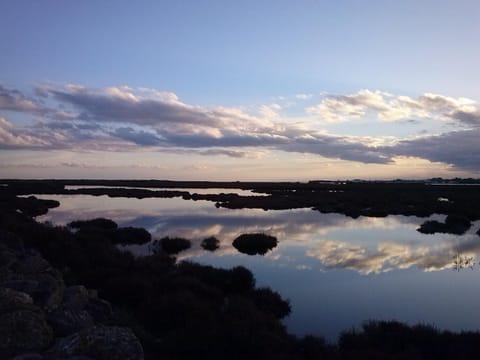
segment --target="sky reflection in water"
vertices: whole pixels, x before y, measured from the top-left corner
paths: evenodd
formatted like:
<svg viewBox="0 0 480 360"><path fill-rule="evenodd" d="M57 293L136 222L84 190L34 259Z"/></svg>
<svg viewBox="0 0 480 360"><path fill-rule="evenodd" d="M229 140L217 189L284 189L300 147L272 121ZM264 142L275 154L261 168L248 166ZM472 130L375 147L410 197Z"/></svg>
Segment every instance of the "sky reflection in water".
<svg viewBox="0 0 480 360"><path fill-rule="evenodd" d="M391 216L384 218L362 218L354 219L338 214L323 214L307 209L280 211L268 211L247 209L235 210L214 208L213 203L205 201L185 201L179 198L167 199L140 199L97 197L85 195L63 196L44 195L40 198L56 198L62 205L37 220L65 224L75 219L105 217L113 219L121 226L140 226L150 231L155 239L165 236L180 236L193 240L192 248L179 254L178 258L221 267L243 265L254 271L259 286L269 286L291 300L293 313L285 322L289 330L297 334L318 333L334 341L339 331L356 326L366 319L395 319L411 323L422 322L453 330L480 328L480 286L480 274L477 268L460 272L453 271L453 260L456 255L480 257L480 237L475 234L480 225L477 221L467 234L460 236L446 234L426 235L415 231L425 219L415 217ZM241 233L263 232L276 236L279 241L278 246L264 256L250 256L238 253L231 243ZM220 248L214 253L208 253L200 247L201 240L208 236L216 236L220 241ZM129 246L134 253L146 254L148 246ZM435 219L443 220L445 216L434 216Z"/></svg>

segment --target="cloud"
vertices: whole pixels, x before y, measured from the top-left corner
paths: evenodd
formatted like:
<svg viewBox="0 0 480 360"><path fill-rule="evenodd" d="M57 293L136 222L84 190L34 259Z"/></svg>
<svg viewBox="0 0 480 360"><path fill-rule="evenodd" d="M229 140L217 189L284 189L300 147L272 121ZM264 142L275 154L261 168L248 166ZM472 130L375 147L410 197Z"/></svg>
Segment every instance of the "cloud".
<svg viewBox="0 0 480 360"><path fill-rule="evenodd" d="M415 246L391 242L381 243L377 244L376 248L370 250L365 247L351 244L345 242L328 240L322 240L315 248L307 251L307 255L318 259L328 268L337 268L354 270L365 275L372 273L378 273L390 271L396 269L405 269L415 266L427 271L440 270L451 267L453 251L445 246L450 244L443 244L445 247L433 248L426 246Z"/></svg>
<svg viewBox="0 0 480 360"><path fill-rule="evenodd" d="M92 89L77 85L68 85L60 88L44 86L36 89L40 94L51 96L59 102L70 105L79 112L76 118L84 120L104 122L119 122L155 126L165 124L180 124L184 123L208 126L220 126L222 118L227 118L232 115L219 109L213 111L203 108L182 103L175 94L168 92L161 92L151 89L140 88L134 89L126 86L103 89Z"/></svg>
<svg viewBox="0 0 480 360"><path fill-rule="evenodd" d="M159 137L152 133L144 131L136 131L130 127L121 127L112 132L112 135L128 141L130 141L138 145L145 146L153 146L161 144L161 140Z"/></svg>
<svg viewBox="0 0 480 360"><path fill-rule="evenodd" d="M480 144L477 140L480 132L480 111L475 101L465 98L456 98L438 94L426 93L415 98L378 91L364 90L350 94L326 94L318 105L308 108L306 116L298 120L281 114L282 106L276 103L260 106L254 116L241 108L229 107L204 107L185 103L174 93L145 88L133 88L126 86L103 88L90 88L79 85L54 86L44 85L36 88L36 97L48 99L48 104L55 104L59 111L45 107L40 100L27 98L19 91L0 88L0 110L12 110L35 115L35 120L29 125L18 127L4 118L0 124L0 147L7 149L39 148L46 149L134 151L147 147L151 150L182 154L190 153L202 155L225 155L235 158L254 157L271 150L319 155L323 157L372 164L392 164L397 156L417 157L434 162L441 162L459 169L480 171ZM404 126L424 118L429 118L461 124L466 130L447 132L433 136L424 136L408 139L352 136L331 134L319 130L318 120L313 120L307 113L313 114L325 122L337 122L355 118L375 117L380 121L399 121ZM301 99L310 94L296 94Z"/></svg>
<svg viewBox="0 0 480 360"><path fill-rule="evenodd" d="M49 141L43 138L34 135L30 135L24 132L18 130L11 122L4 118L0 117L0 148L4 149L25 148L34 148L43 147L51 145Z"/></svg>
<svg viewBox="0 0 480 360"><path fill-rule="evenodd" d="M328 123L344 122L353 119L372 117L384 121L391 121L429 118L443 120L453 120L465 125L480 126L480 111L475 101L467 98L455 98L437 94L426 93L414 99L408 96L392 94L380 91L372 91L364 89L352 94L327 94L319 104L306 109L308 113L316 115L321 120Z"/></svg>
<svg viewBox="0 0 480 360"><path fill-rule="evenodd" d="M386 153L398 155L419 157L435 162L441 162L452 165L458 168L463 169L476 171L480 171L480 127L475 129L451 132L433 136L421 137L414 139L401 141L394 147L381 149Z"/></svg>
<svg viewBox="0 0 480 360"><path fill-rule="evenodd" d="M285 151L315 154L330 158L334 158L353 161L357 161L365 163L374 163L385 164L391 162L390 156L383 153L375 147L365 145L360 138L341 136L337 136L322 134L306 134L289 141L287 144L281 145L278 148Z"/></svg>
<svg viewBox="0 0 480 360"><path fill-rule="evenodd" d="M10 111L30 113L35 114L44 114L49 111L46 107L35 101L24 96L20 91L16 90L8 89L0 85L0 110L6 110Z"/></svg>

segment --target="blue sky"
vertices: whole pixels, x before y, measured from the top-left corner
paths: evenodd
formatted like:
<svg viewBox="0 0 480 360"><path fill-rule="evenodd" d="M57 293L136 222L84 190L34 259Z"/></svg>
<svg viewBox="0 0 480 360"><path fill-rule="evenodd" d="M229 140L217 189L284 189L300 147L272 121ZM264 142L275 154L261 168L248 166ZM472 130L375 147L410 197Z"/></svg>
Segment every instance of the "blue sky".
<svg viewBox="0 0 480 360"><path fill-rule="evenodd" d="M239 180L302 180L318 178L370 178L452 176L476 176L480 170L479 143L475 140L480 133L480 72L477 67L480 62L480 4L476 1L386 1L161 1L18 1L0 3L0 153L0 174L4 177L118 177Z"/></svg>

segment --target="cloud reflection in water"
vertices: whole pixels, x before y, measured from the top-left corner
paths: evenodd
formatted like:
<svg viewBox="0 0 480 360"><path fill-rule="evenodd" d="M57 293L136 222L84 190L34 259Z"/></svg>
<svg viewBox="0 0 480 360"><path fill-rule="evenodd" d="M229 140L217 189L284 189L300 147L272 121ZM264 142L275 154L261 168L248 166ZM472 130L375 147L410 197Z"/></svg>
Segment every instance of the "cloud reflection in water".
<svg viewBox="0 0 480 360"><path fill-rule="evenodd" d="M178 198L170 199L135 199L96 197L85 195L69 196L43 196L60 200L61 206L38 220L62 224L77 219L105 217L115 220L122 226L143 226L156 238L167 236L178 236L191 239L193 244L192 248L180 254L179 259L201 258L206 253L200 246L201 240L209 236L216 236L220 241L220 248L215 252L215 256L242 256L231 245L233 239L244 233L264 232L276 236L280 245L266 256L267 261L276 262L278 266L289 266L295 269L316 267L323 270L340 269L350 269L362 274L380 273L414 266L425 271L441 270L452 267L452 259L456 254L477 257L480 252L480 240L475 233L478 223L466 235L458 236L442 234L426 235L418 233L416 229L425 219L401 216L389 216L385 218L363 218L353 219L340 214L324 214L308 209L269 211L254 209L235 210L215 208L212 203L204 201L186 201ZM131 246L131 250L138 254L146 254L149 246Z"/></svg>

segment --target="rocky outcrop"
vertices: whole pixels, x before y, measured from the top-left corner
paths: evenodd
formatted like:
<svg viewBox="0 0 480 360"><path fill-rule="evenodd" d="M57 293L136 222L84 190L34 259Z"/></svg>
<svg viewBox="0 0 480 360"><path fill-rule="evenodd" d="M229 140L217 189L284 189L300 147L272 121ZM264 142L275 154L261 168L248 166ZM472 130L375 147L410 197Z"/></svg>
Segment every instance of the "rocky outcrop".
<svg viewBox="0 0 480 360"><path fill-rule="evenodd" d="M75 356L86 356L95 359L128 360L135 360L143 358L143 350L139 341L130 329L121 327L102 327L95 326L73 334L67 337L60 339L50 351L46 355L46 359L58 359L71 358Z"/></svg>
<svg viewBox="0 0 480 360"><path fill-rule="evenodd" d="M23 242L16 236L0 229L0 358L10 358L18 360L41 359L143 359L143 350L139 341L130 329L106 325L111 318L112 310L110 303L97 297L97 292L80 285L66 287L61 273L56 269L36 251L24 248Z"/></svg>

